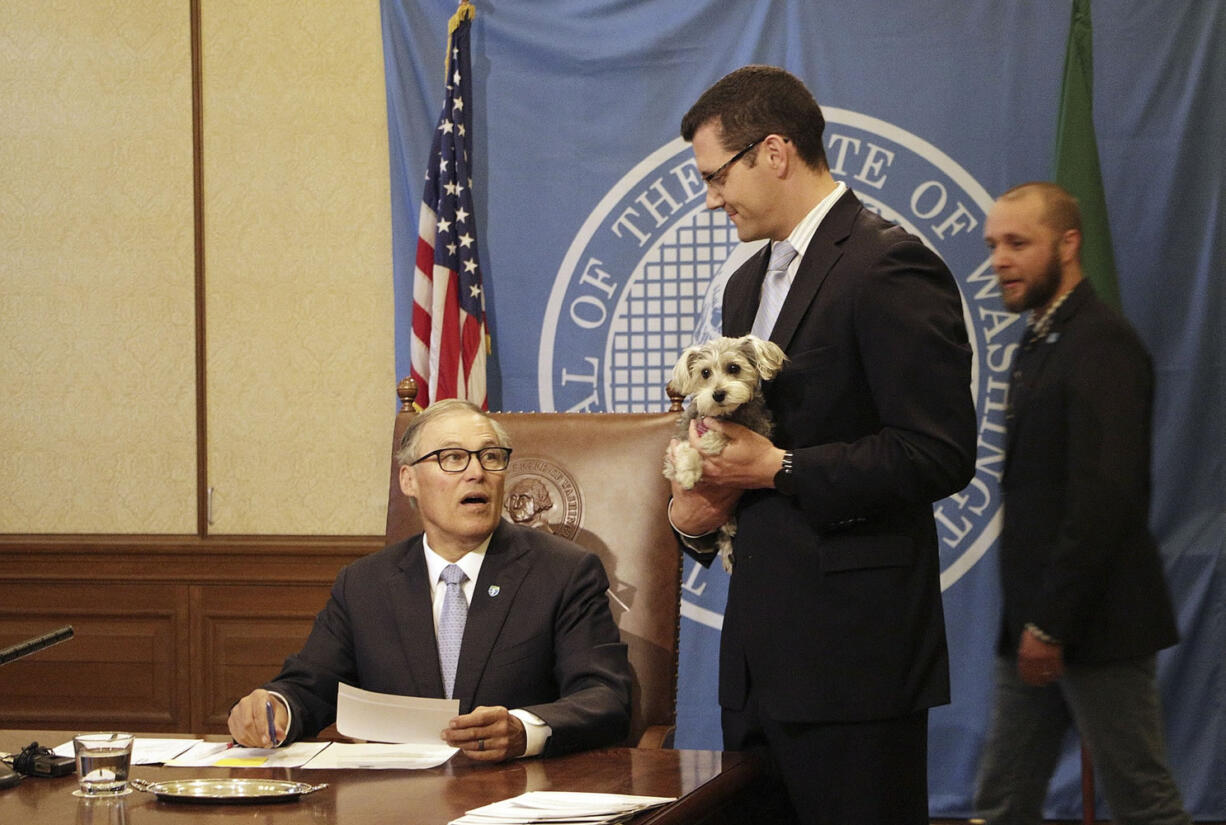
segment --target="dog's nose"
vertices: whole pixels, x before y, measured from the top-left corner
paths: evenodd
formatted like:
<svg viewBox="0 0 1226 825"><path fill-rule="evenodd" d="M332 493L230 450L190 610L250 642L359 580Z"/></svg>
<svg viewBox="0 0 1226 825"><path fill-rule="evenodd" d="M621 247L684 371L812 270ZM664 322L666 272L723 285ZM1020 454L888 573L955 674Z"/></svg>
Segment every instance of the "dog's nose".
<svg viewBox="0 0 1226 825"><path fill-rule="evenodd" d="M723 403L727 393L723 390L717 390L712 393L713 400L717 403Z"/></svg>

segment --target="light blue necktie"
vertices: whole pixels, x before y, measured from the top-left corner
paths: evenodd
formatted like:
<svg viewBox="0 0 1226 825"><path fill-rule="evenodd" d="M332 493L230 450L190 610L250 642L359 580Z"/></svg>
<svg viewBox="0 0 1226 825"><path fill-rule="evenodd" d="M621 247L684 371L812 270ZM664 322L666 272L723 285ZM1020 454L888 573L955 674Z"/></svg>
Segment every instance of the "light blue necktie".
<svg viewBox="0 0 1226 825"><path fill-rule="evenodd" d="M446 698L453 698L453 692L468 606L460 585L469 578L457 564L449 564L442 570L441 579L447 584L438 624L438 640L439 657Z"/></svg>
<svg viewBox="0 0 1226 825"><path fill-rule="evenodd" d="M787 275L788 266L798 253L787 240L773 244L767 271L762 285L760 302L751 331L755 336L768 341L790 286Z"/></svg>

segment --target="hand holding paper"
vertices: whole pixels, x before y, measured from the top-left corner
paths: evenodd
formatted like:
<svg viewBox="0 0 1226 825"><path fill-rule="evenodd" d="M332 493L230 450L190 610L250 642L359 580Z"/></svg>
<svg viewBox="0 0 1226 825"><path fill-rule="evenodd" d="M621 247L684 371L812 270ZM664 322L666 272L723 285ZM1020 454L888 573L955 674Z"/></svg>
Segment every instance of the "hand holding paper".
<svg viewBox="0 0 1226 825"><path fill-rule="evenodd" d="M442 742L439 734L458 714L460 701L421 698L378 693L339 683L338 688L336 725L338 731L346 736L370 742L388 742L410 746L405 748L389 749L366 745L351 745L335 749L331 756L340 761L356 758L362 765L347 765L338 763L338 767L425 767L425 764L401 764L404 760L442 764L458 750ZM378 756L379 750L392 751ZM382 765L389 757L392 763Z"/></svg>
<svg viewBox="0 0 1226 825"><path fill-rule="evenodd" d="M502 706L489 707L481 706L466 714L454 717L442 732L442 738L449 745L462 749L467 757L480 761L501 761L518 757L525 752L527 741L523 723Z"/></svg>

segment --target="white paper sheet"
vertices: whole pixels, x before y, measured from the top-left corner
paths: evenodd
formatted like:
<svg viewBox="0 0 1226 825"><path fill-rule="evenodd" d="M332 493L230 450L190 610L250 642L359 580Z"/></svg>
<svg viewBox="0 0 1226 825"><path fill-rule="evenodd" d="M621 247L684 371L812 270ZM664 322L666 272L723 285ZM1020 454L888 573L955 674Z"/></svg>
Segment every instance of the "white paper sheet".
<svg viewBox="0 0 1226 825"><path fill-rule="evenodd" d="M234 746L226 742L201 742L174 759L164 762L167 767L247 767L284 768L301 767L329 746L328 742L299 742L281 748L271 749Z"/></svg>
<svg viewBox="0 0 1226 825"><path fill-rule="evenodd" d="M131 765L145 765L160 764L177 756L204 740L196 738L146 738L138 737L134 739ZM73 742L69 741L52 749L56 755L71 758L75 757Z"/></svg>
<svg viewBox="0 0 1226 825"><path fill-rule="evenodd" d="M304 766L305 769L423 769L435 767L444 763L459 750L440 743L433 745L334 743Z"/></svg>
<svg viewBox="0 0 1226 825"><path fill-rule="evenodd" d="M338 687L337 716L336 724L339 732L351 738L373 742L409 744L444 748L440 736L452 718L459 714L459 701L411 697L371 692L342 683Z"/></svg>
<svg viewBox="0 0 1226 825"><path fill-rule="evenodd" d="M622 821L629 814L676 801L672 798L596 793L535 791L467 811L464 816L452 821L449 825L521 825L528 823L598 823Z"/></svg>

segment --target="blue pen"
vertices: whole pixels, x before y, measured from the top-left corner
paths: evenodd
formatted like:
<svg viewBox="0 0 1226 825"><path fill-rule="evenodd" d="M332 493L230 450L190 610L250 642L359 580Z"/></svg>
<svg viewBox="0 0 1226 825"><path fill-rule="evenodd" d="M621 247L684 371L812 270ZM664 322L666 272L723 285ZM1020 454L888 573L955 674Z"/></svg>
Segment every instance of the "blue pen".
<svg viewBox="0 0 1226 825"><path fill-rule="evenodd" d="M275 726L275 716L272 701L268 700L266 703L266 717L269 740L275 748L277 740Z"/></svg>

